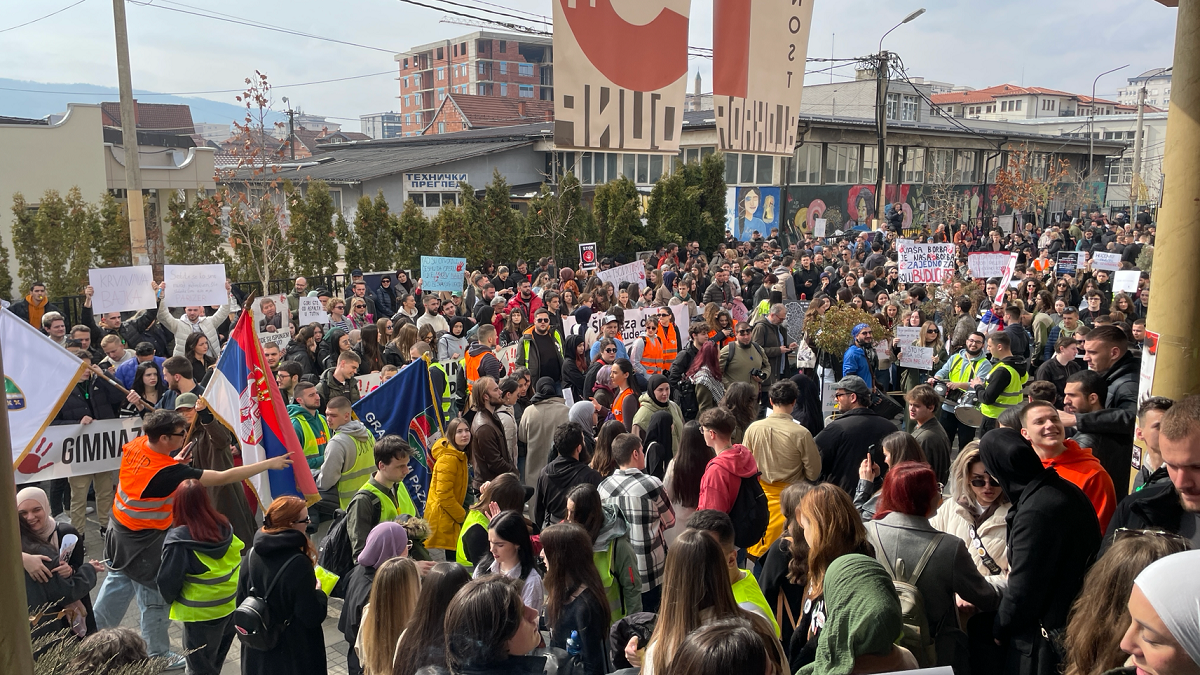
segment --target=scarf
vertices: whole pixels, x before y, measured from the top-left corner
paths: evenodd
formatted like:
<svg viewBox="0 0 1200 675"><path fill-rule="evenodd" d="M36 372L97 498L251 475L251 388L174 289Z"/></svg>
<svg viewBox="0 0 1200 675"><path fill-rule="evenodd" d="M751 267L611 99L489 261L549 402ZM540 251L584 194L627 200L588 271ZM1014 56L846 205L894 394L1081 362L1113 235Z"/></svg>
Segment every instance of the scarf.
<svg viewBox="0 0 1200 675"><path fill-rule="evenodd" d="M848 554L835 559L829 567L824 580L824 595L828 618L819 636L815 661L801 668L796 675L848 675L853 672L856 658L865 655L888 655L891 651L895 640L902 630L901 608L892 582L881 564L874 559L860 554Z"/></svg>
<svg viewBox="0 0 1200 675"><path fill-rule="evenodd" d="M37 328L41 328L41 321L48 303L48 297L43 299L40 303L36 303L33 299L31 295L24 296L28 306L29 323Z"/></svg>
<svg viewBox="0 0 1200 675"><path fill-rule="evenodd" d="M725 394L725 389L721 381L714 377L706 366L702 366L691 378L693 383L701 385L708 389L713 398L714 402L719 403L723 398Z"/></svg>
<svg viewBox="0 0 1200 675"><path fill-rule="evenodd" d="M393 558L407 556L409 540L407 530L400 524L393 521L379 523L373 528L368 536L364 549L359 555L357 563L367 567L377 568L383 563ZM399 489L405 489L402 485Z"/></svg>
<svg viewBox="0 0 1200 675"><path fill-rule="evenodd" d="M1135 583L1145 596L1175 639L1194 662L1200 663L1200 580L1195 573L1200 560L1200 551L1187 551L1163 557L1146 567L1135 579Z"/></svg>
<svg viewBox="0 0 1200 675"><path fill-rule="evenodd" d="M26 501L35 501L44 508L45 522L41 531L34 532L38 537L57 549L58 547L57 524L52 515L49 499L44 490L37 487L28 487L19 491L16 496L16 502L17 506Z"/></svg>

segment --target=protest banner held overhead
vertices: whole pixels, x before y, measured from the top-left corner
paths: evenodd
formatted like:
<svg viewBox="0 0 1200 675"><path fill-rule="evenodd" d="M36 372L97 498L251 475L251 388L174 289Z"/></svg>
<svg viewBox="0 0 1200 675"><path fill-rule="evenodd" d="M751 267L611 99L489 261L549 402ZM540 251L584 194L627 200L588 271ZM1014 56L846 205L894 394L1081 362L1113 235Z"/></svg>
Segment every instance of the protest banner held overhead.
<svg viewBox="0 0 1200 675"><path fill-rule="evenodd" d="M287 298L283 293L255 298L253 304L259 340L264 345L271 343L276 344L282 354L291 340L291 324L289 317Z"/></svg>
<svg viewBox="0 0 1200 675"><path fill-rule="evenodd" d="M937 284L944 283L946 279L954 275L956 268L956 254L954 244L904 244L898 246L900 281L904 283L916 283Z"/></svg>
<svg viewBox="0 0 1200 675"><path fill-rule="evenodd" d="M1115 271L1120 269L1121 259L1121 255L1117 253L1094 252L1092 267L1096 270Z"/></svg>
<svg viewBox="0 0 1200 675"><path fill-rule="evenodd" d="M169 307L206 306L222 306L228 302L229 294L225 287L226 279L224 264L211 264L209 265L164 265L164 282L166 286L163 302Z"/></svg>
<svg viewBox="0 0 1200 675"><path fill-rule="evenodd" d="M968 256L968 267L971 277L977 279L986 279L1001 276L1005 266L1009 261L1011 255L1007 252L970 252Z"/></svg>
<svg viewBox="0 0 1200 675"><path fill-rule="evenodd" d="M1137 294L1141 273L1139 270L1119 270L1115 272L1112 287L1114 298L1117 293L1124 292L1131 295Z"/></svg>
<svg viewBox="0 0 1200 675"><path fill-rule="evenodd" d="M322 306L319 298L313 297L303 297L299 299L298 310L298 326L306 326L312 323L324 324L328 323L329 319L328 314Z"/></svg>
<svg viewBox="0 0 1200 675"><path fill-rule="evenodd" d="M465 258L460 258L429 256L421 256L421 278L423 282L423 289L427 291L439 291L462 292L466 262Z"/></svg>
<svg viewBox="0 0 1200 675"><path fill-rule="evenodd" d="M93 287L92 310L98 316L107 313L153 309L158 306L154 287L153 269L149 266L134 266L97 269L89 269L89 284Z"/></svg>
<svg viewBox="0 0 1200 675"><path fill-rule="evenodd" d="M639 290L646 285L645 263L639 260L632 263L597 272L598 277L601 281L613 283L614 288L619 288L621 282L629 282L635 284Z"/></svg>

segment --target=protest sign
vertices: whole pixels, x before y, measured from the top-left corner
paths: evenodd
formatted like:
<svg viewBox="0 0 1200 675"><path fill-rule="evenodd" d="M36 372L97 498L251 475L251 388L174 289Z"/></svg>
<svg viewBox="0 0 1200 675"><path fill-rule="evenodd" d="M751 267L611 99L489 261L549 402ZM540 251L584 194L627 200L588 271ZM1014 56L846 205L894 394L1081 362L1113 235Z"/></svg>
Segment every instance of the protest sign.
<svg viewBox="0 0 1200 675"><path fill-rule="evenodd" d="M689 309L687 304L678 304L669 306L673 316L673 324L678 330L680 340L679 349L682 350L684 346L690 343L690 337L689 330L691 319L689 315Z"/></svg>
<svg viewBox="0 0 1200 675"><path fill-rule="evenodd" d="M153 269L149 266L133 266L89 270L89 285L93 287L92 308L95 315L99 316L106 313L157 308L156 292L153 287Z"/></svg>
<svg viewBox="0 0 1200 675"><path fill-rule="evenodd" d="M356 382L360 398L366 395L377 388L381 385L381 375L378 371L369 374L356 376Z"/></svg>
<svg viewBox="0 0 1200 675"><path fill-rule="evenodd" d="M1014 225L1014 215L1002 215L998 217L998 226L1006 233L1012 233Z"/></svg>
<svg viewBox="0 0 1200 675"><path fill-rule="evenodd" d="M465 258L440 257L422 255L421 260L421 278L423 282L423 291L439 291L462 292L466 262Z"/></svg>
<svg viewBox="0 0 1200 675"><path fill-rule="evenodd" d="M1009 263L1002 269L1002 281L998 288L996 296L993 299L993 304L999 305L1003 304L1004 295L1012 279L1019 254L1016 252L1011 253Z"/></svg>
<svg viewBox="0 0 1200 675"><path fill-rule="evenodd" d="M302 327L312 323L327 324L329 320L328 314L322 306L320 298L314 297L303 297L299 299L298 314L298 325Z"/></svg>
<svg viewBox="0 0 1200 675"><path fill-rule="evenodd" d="M1056 276L1069 275L1076 275L1080 260L1080 256L1079 252L1073 251L1060 251L1057 255L1057 259L1055 269Z"/></svg>
<svg viewBox="0 0 1200 675"><path fill-rule="evenodd" d="M451 398L457 398L459 394L458 385L459 374L462 369L462 363L458 360L449 360L439 361L446 375Z"/></svg>
<svg viewBox="0 0 1200 675"><path fill-rule="evenodd" d="M921 327L900 326L893 329L894 334L900 346L911 345L920 339Z"/></svg>
<svg viewBox="0 0 1200 675"><path fill-rule="evenodd" d="M639 290L646 285L645 263L641 259L628 264L597 272L598 278L604 282L611 282L615 289L619 289L621 282L629 282L636 285ZM630 296L636 295L631 291Z"/></svg>
<svg viewBox="0 0 1200 675"><path fill-rule="evenodd" d="M226 281L225 267L222 263L209 265L164 265L164 281L166 285L164 301L168 307L207 306L221 306L228 302L229 294L225 287Z"/></svg>
<svg viewBox="0 0 1200 675"><path fill-rule="evenodd" d="M579 243L580 268L584 270L592 270L598 268L597 251L597 243Z"/></svg>
<svg viewBox="0 0 1200 675"><path fill-rule="evenodd" d="M517 366L517 362L519 341L497 351L496 356L500 361L504 369L505 374L511 373Z"/></svg>
<svg viewBox="0 0 1200 675"><path fill-rule="evenodd" d="M827 219L823 218L815 218L813 222L814 222L813 236L817 238L824 238L826 235L827 223Z"/></svg>
<svg viewBox="0 0 1200 675"><path fill-rule="evenodd" d="M937 284L944 283L947 278L954 275L956 268L955 244L904 244L897 246L899 257L899 278L902 283L916 283Z"/></svg>
<svg viewBox="0 0 1200 675"><path fill-rule="evenodd" d="M1096 270L1100 270L1115 271L1120 269L1121 255L1117 253L1094 252L1093 255L1093 263L1092 267Z"/></svg>
<svg viewBox="0 0 1200 675"><path fill-rule="evenodd" d="M919 347L911 344L905 345L902 343L901 347L899 365L902 367L914 368L922 370L932 370L934 352L934 348L930 347Z"/></svg>
<svg viewBox="0 0 1200 675"><path fill-rule="evenodd" d="M574 334L578 324L577 319L572 315L567 315L562 317L563 324L563 328L562 332L564 337Z"/></svg>
<svg viewBox="0 0 1200 675"><path fill-rule="evenodd" d="M1126 292L1132 296L1137 293L1141 272L1137 270L1119 270L1115 272L1112 289L1114 296L1120 292Z"/></svg>
<svg viewBox="0 0 1200 675"><path fill-rule="evenodd" d="M1010 252L973 252L968 254L968 267L971 277L975 279L987 279L1003 275L1003 269L1010 259Z"/></svg>
<svg viewBox="0 0 1200 675"><path fill-rule="evenodd" d="M73 424L47 427L31 451L14 467L14 474L18 484L119 470L121 464L122 446L141 434L142 419L138 417L94 421L89 424Z"/></svg>
<svg viewBox="0 0 1200 675"><path fill-rule="evenodd" d="M1159 332L1145 331L1140 362L1139 385L1137 399L1139 405L1151 396L1154 380L1158 345L1160 338ZM1139 430L1140 424L1135 417L1135 441L1132 458L1132 468L1141 470L1145 448L1145 443Z"/></svg>
<svg viewBox="0 0 1200 675"><path fill-rule="evenodd" d="M281 353L285 351L291 336L291 326L288 316L289 312L286 295L282 294L256 297L252 305L259 341L263 345L270 343L276 344L280 348Z"/></svg>

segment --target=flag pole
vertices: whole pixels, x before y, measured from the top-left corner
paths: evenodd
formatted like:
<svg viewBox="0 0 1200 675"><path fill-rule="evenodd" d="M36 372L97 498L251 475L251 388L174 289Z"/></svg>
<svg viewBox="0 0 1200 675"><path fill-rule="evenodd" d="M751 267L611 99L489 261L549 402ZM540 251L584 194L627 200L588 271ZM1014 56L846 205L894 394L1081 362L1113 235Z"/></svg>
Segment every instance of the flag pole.
<svg viewBox="0 0 1200 675"><path fill-rule="evenodd" d="M9 579L5 584L10 590L9 602L0 603L6 609L0 609L0 672L22 675L33 675L33 663L30 626L21 552L13 468L9 460L0 462L0 546L9 553L0 555L0 580ZM7 403L0 413L0 447L12 448ZM3 380L3 356L0 350L0 380Z"/></svg>

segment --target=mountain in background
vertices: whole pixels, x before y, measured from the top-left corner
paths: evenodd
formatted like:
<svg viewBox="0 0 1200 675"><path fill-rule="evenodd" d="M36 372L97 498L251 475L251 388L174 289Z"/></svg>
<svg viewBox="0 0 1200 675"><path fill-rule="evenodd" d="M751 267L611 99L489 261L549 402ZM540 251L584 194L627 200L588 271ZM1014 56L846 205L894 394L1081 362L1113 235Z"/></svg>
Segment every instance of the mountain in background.
<svg viewBox="0 0 1200 675"><path fill-rule="evenodd" d="M66 112L68 103L87 103L96 104L106 101L119 101L118 88L76 83L72 84L43 83L0 78L0 116L7 116L40 119L50 114ZM167 95L157 95L152 92L135 89L135 98L144 103L182 104L190 106L193 121L199 123L227 124L244 121L245 108L235 103L225 103L202 98ZM271 121L286 120L286 115L274 113ZM232 92L227 94L217 94L233 101L236 94Z"/></svg>

